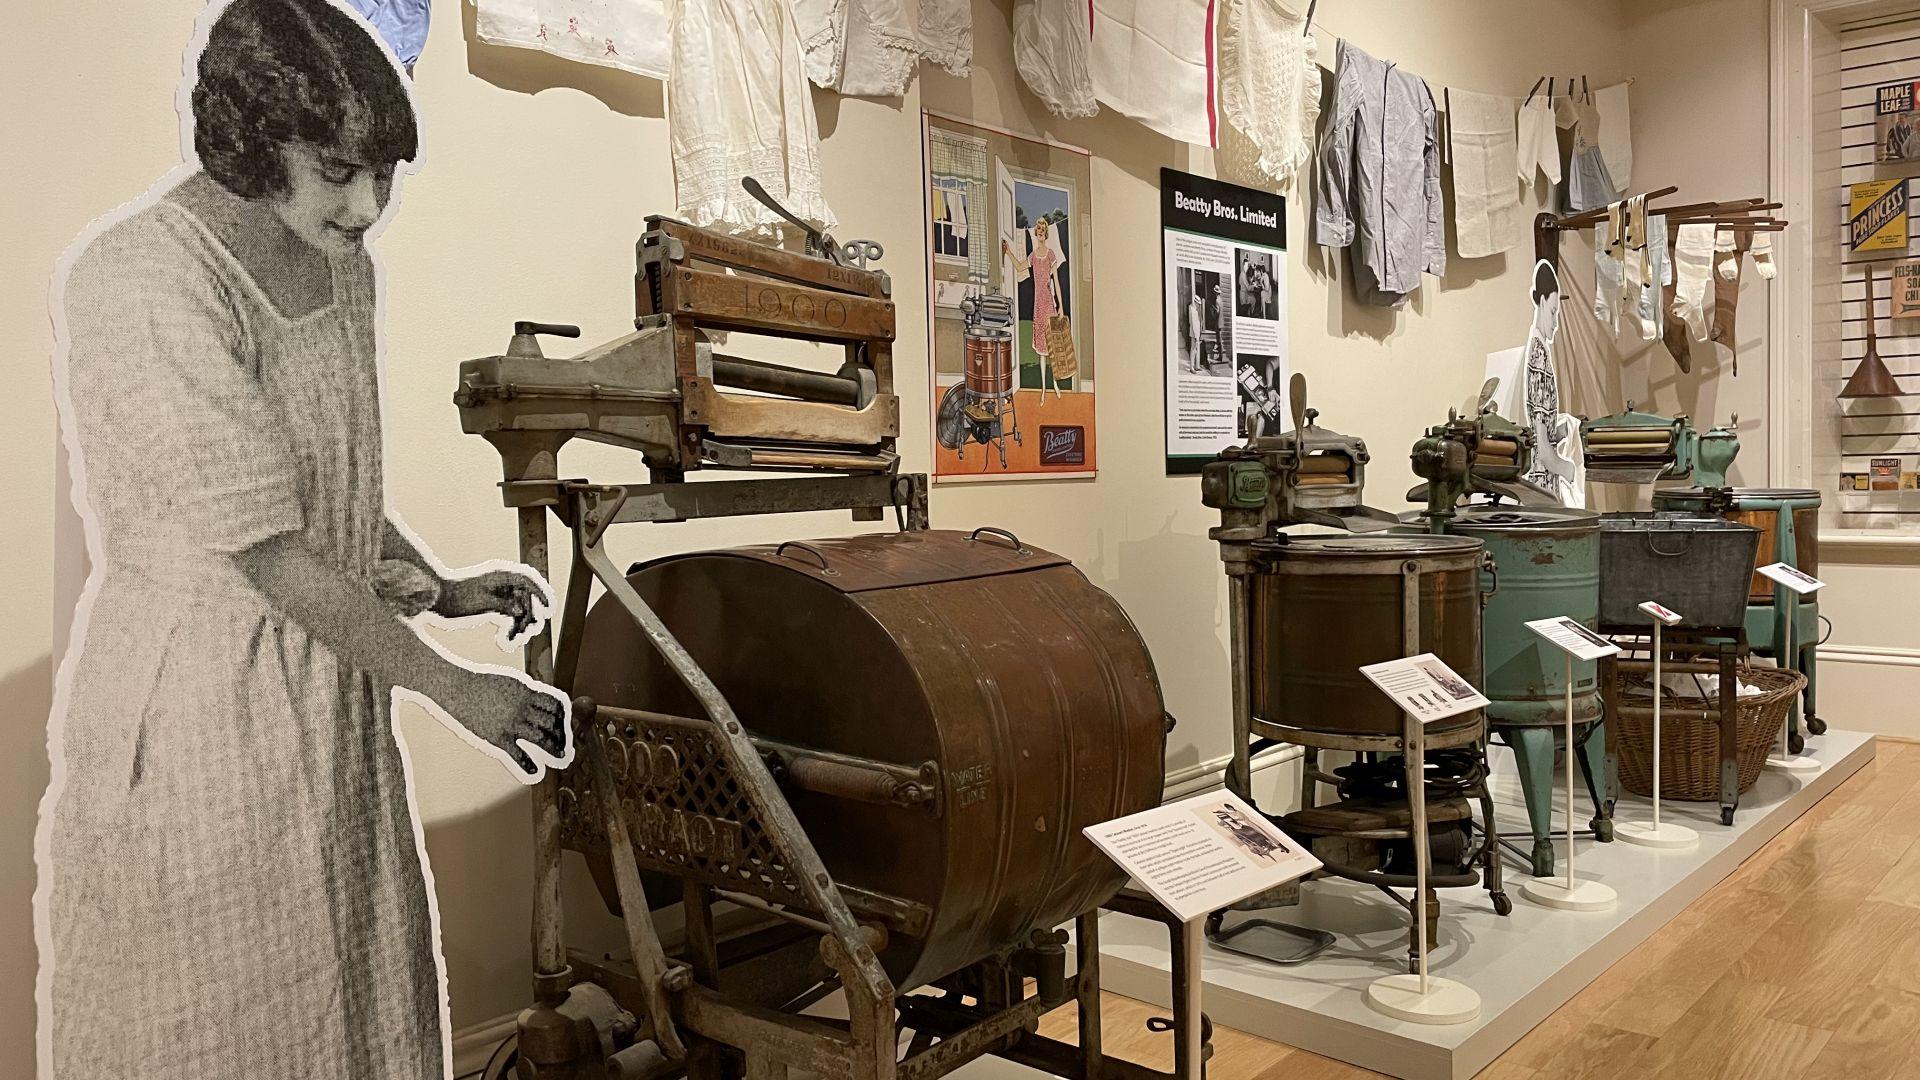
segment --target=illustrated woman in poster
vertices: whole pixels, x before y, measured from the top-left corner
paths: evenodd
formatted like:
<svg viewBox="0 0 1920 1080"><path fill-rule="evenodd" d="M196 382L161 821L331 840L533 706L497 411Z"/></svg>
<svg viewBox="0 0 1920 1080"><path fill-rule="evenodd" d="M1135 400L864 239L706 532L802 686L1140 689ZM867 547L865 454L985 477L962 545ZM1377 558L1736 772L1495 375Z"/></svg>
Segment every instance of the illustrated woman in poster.
<svg viewBox="0 0 1920 1080"><path fill-rule="evenodd" d="M1026 253L1017 252L1003 239L1003 253L1012 260L1021 279L1030 277L1033 282L1031 322L1031 345L1040 360L1043 401L1045 390L1050 385L1057 397L1061 392L1054 379L1049 361L1051 351L1049 331L1056 316L1065 314L1062 303L1059 276L1066 259L1057 240L1053 238L1053 224L1047 217L1040 217L1026 232Z"/></svg>
<svg viewBox="0 0 1920 1080"><path fill-rule="evenodd" d="M405 619L494 619L525 631L547 599L544 583L510 569L450 577L388 513L384 493L377 276L367 245L393 196L397 164L417 158L416 118L402 72L360 19L326 0L233 0L206 13L190 62L190 159L139 199L92 226L63 259L55 280L55 387L92 564L50 722L53 769L40 835L41 1075L67 1080L125 1076L210 1080L292 1077L437 1080L449 1071L435 918L391 703L396 686L429 700L470 740L527 778L570 757L563 699L514 672L452 661Z"/></svg>

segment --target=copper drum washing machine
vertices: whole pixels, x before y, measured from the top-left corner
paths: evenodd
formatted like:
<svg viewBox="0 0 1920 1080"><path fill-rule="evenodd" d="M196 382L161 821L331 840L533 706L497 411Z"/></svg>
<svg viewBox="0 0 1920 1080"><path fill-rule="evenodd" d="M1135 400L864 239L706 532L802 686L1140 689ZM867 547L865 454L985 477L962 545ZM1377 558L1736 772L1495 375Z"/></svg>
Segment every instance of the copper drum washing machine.
<svg viewBox="0 0 1920 1080"><path fill-rule="evenodd" d="M959 304L965 320L963 378L943 394L936 416L936 436L941 445L953 451L964 461L966 447L973 442L997 451L1002 469L1007 466L1006 441L1010 435L1017 445L1023 442L1018 426L1015 398L1018 384L1014 353L1013 306L1010 298L997 294L985 294L966 298Z"/></svg>
<svg viewBox="0 0 1920 1080"><path fill-rule="evenodd" d="M1432 535L1282 536L1255 544L1257 564L1248 597L1248 689L1254 734L1267 745L1294 743L1304 748L1301 809L1278 819L1285 831L1309 841L1329 874L1376 886L1415 913L1417 906L1392 890L1415 887L1411 808L1407 793L1404 715L1358 670L1365 665L1431 652L1475 685L1482 683L1482 604L1493 582L1482 541L1467 537ZM1429 890L1485 885L1499 914L1508 914L1512 905L1502 890L1486 764L1487 719L1479 709L1434 722L1425 728L1428 835L1432 859ZM1328 772L1319 763L1320 750L1350 751L1355 760ZM1428 895L1429 941L1437 931L1437 900ZM1319 802L1320 784L1333 785L1339 797L1331 803ZM1418 948L1410 931L1409 954Z"/></svg>
<svg viewBox="0 0 1920 1080"><path fill-rule="evenodd" d="M861 917L886 931L874 951L900 994L932 984L963 992L949 977L985 960L1014 961L1059 925L1110 901L1127 876L1082 836L1081 828L1159 805L1168 721L1145 642L1119 605L1062 557L1027 546L999 530L879 534L669 556L633 567L627 579L735 709L835 883ZM618 604L602 600L586 618L576 691L617 719L599 731L618 787L671 797L640 805L635 839L643 866L671 865L731 902L804 906L792 872L738 804L742 792L705 764L711 736L675 716L697 715L698 704ZM578 828L564 842L584 852L609 906L617 902L605 835L588 827L599 815L565 810L599 796L580 769L561 773L563 820ZM921 1008L938 1009L942 998L921 997Z"/></svg>

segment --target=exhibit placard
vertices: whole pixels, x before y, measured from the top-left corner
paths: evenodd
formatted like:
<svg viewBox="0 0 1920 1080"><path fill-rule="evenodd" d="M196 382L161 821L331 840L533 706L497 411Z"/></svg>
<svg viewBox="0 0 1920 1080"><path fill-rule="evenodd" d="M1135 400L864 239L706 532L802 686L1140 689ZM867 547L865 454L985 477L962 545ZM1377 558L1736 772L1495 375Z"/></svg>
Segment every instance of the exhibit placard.
<svg viewBox="0 0 1920 1080"><path fill-rule="evenodd" d="M1654 601L1647 601L1638 605L1638 609L1652 618L1667 626L1675 625L1683 619L1682 615Z"/></svg>
<svg viewBox="0 0 1920 1080"><path fill-rule="evenodd" d="M1490 701L1434 654L1424 653L1418 655L1361 667L1360 672L1393 700L1397 706L1423 724L1487 706Z"/></svg>
<svg viewBox="0 0 1920 1080"><path fill-rule="evenodd" d="M1800 595L1811 594L1824 587L1824 582L1805 573L1785 562L1778 562L1759 568L1757 572Z"/></svg>
<svg viewBox="0 0 1920 1080"><path fill-rule="evenodd" d="M1084 834L1182 922L1198 918L1233 903L1297 879L1321 867L1321 862L1254 808L1228 791L1214 791L1082 829Z"/></svg>
<svg viewBox="0 0 1920 1080"><path fill-rule="evenodd" d="M1621 650L1610 641L1596 633L1577 620L1566 616L1527 621L1524 625L1530 630L1578 660L1589 661L1618 654Z"/></svg>
<svg viewBox="0 0 1920 1080"><path fill-rule="evenodd" d="M1165 402L1165 450L1168 475L1196 473L1221 450L1253 435L1277 434L1289 427L1283 389L1290 375L1287 329L1286 199L1276 194L1166 168L1161 169Z"/></svg>

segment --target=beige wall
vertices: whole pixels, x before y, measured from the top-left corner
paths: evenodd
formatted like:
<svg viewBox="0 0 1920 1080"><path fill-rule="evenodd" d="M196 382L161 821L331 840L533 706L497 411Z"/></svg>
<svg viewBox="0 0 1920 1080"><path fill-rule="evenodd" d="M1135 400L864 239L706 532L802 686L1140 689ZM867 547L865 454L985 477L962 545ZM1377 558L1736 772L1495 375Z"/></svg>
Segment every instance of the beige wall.
<svg viewBox="0 0 1920 1080"><path fill-rule="evenodd" d="M474 42L465 5L444 1L417 76L428 158L378 249L386 270L391 502L444 558L455 565L512 552L511 518L495 504L496 462L484 443L461 435L449 399L455 360L500 349L515 317L579 322L591 341L619 334L630 320L632 248L645 214L670 208L672 188L659 88L646 80ZM1172 143L1114 115L1069 124L1051 121L1010 70L1004 4L978 3L976 78L965 83L931 71L900 104L819 97L828 193L844 222L840 234L882 240L898 290L908 466L927 464L918 111L922 105L1064 140L1093 150L1102 477L1092 482L1029 482L937 490L934 521L949 528L996 523L1072 558L1130 610L1157 656L1170 710L1182 720L1169 751L1170 770L1193 769L1227 752L1223 587L1194 480L1162 477L1157 172L1163 164L1207 173L1210 154ZM48 399L46 285L55 255L93 215L138 193L178 159L174 93L198 0L162 0L136 5L73 0L17 5L11 41L73 41L72 27L93 27L84 63L64 48L18 49L0 69L6 116L7 249L0 312L17 343L5 352L13 547L25 554L9 594L15 616L0 637L0 690L15 741L0 789L0 1014L8 1063L25 1062L31 1041L30 826L46 771L43 747L53 625L54 415ZM1293 356L1329 426L1367 437L1375 455L1373 502L1395 510L1411 481L1404 455L1417 433L1478 386L1486 352L1522 343L1528 319L1528 250L1454 266L1402 314L1359 308L1346 299L1345 272L1304 247L1304 203L1291 207L1290 324ZM417 713L404 717L441 904L456 1026L514 1009L524 998L528 855L524 796L499 768ZM1540 72L1584 72L1602 84L1637 72L1637 122L1658 131L1654 70L1615 2L1497 0L1441 5L1352 0L1323 6L1317 24L1327 58L1341 33L1441 84L1519 95ZM634 558L681 548L847 530L841 519L643 529L623 538L619 555ZM573 454L570 471L635 478L639 463L592 450ZM1763 101L1764 79L1753 95L1712 94L1731 118ZM1689 190L1750 187L1720 180L1706 159ZM491 646L476 634L456 643L478 657Z"/></svg>

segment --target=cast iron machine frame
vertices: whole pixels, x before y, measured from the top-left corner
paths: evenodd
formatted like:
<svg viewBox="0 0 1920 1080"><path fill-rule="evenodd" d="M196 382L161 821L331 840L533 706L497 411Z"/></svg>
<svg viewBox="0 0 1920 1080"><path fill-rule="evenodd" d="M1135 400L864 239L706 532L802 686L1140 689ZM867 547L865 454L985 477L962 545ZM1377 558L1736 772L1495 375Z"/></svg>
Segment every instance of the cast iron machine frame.
<svg viewBox="0 0 1920 1080"><path fill-rule="evenodd" d="M821 753L756 737L618 567L604 543L612 525L829 510L849 510L856 521L894 519L902 531L928 528L927 477L900 473L891 361L894 315L887 275L833 256L840 246L816 238L802 256L651 216L638 248L636 333L567 360L547 360L536 335L579 336L574 327L521 322L505 355L463 362L457 401L465 430L486 437L503 457L503 502L518 513L520 559L544 575L550 570L549 517L568 529L571 570L559 613L527 646L526 670L572 694L594 582L635 622L705 715L677 716L575 700L575 764L534 786L533 999L518 1021L518 1077L559 1080L593 1077L781 1080L795 1067L831 1080L931 1080L990 1053L1076 1080L1166 1080L1198 1073L1181 1018L1200 990L1179 926L1152 899L1125 890L1103 906L1167 924L1172 954L1176 1072L1162 1073L1102 1053L1097 908L1076 919L1076 971L1066 972L1066 933L1050 929L935 982L926 994L899 994L876 955L889 934L925 929L924 906L835 883L780 786L857 798L930 803L943 782L937 766ZM608 845L630 959L615 960L566 945L561 887L561 852L596 829ZM846 362L833 374L715 355L706 330L768 334L845 346ZM640 451L652 482L615 486L561 478L558 451L577 437ZM655 920L643 873L676 880L685 917L684 943L673 953ZM1079 1046L1036 1035L1039 1017L1067 1003L1079 1004ZM723 900L765 918L767 926L724 940L715 926L715 905ZM702 469L808 471L814 474L687 483L686 473ZM845 995L847 1021L805 1017L799 1011L836 989Z"/></svg>

